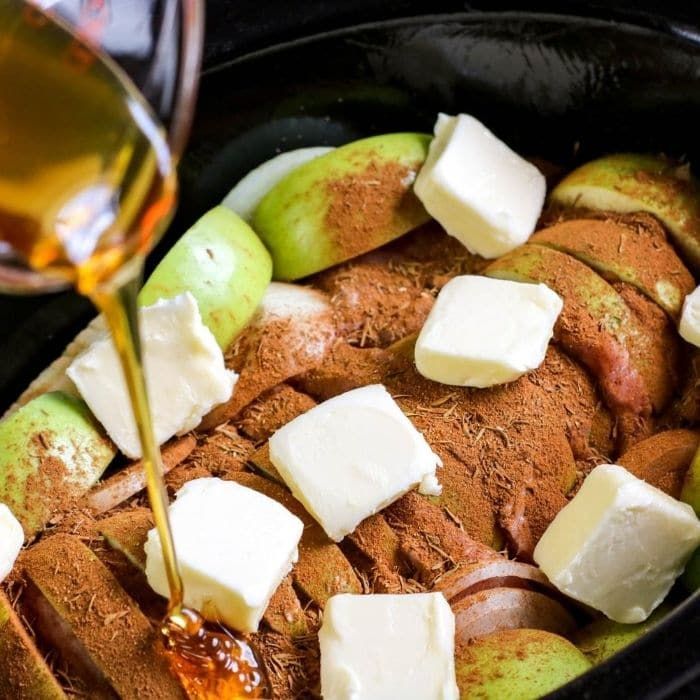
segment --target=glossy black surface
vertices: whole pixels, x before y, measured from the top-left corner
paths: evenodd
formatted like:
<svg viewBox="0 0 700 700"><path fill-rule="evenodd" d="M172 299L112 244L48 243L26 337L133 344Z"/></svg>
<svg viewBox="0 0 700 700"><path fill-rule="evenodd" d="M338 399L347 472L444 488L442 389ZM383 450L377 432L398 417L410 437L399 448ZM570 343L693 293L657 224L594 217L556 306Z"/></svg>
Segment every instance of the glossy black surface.
<svg viewBox="0 0 700 700"><path fill-rule="evenodd" d="M642 26L551 15L476 12L389 22L336 32L260 52L211 69L204 76L192 144L182 166L182 205L175 224L160 246L161 252L195 218L220 199L242 174L278 151L305 145L337 144L362 135L406 129L430 130L437 111L471 111L522 153L543 156L569 167L611 149L662 151L700 163L700 47L688 25L650 17L641 4L624 15L637 17ZM700 600L696 598L634 647L557 693L557 697L642 697L697 696L694 680L700 675ZM54 300L0 300L0 328L9 330L0 341L0 398L7 405L31 377L56 354L89 314L87 305L68 295ZM215 12L228 8L230 25L221 13L208 54L210 64L219 62L228 50L218 37L239 30L233 3L222 3ZM284 22L294 27L294 18L285 16Z"/></svg>

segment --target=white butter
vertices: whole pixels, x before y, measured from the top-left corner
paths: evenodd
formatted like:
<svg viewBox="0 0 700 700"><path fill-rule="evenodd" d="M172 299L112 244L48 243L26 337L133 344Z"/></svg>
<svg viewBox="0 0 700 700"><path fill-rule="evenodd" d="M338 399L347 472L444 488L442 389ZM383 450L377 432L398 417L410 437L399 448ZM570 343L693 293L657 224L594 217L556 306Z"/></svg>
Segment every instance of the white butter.
<svg viewBox="0 0 700 700"><path fill-rule="evenodd" d="M304 524L275 500L236 483L215 478L204 478L190 481L181 488L174 503L169 508L170 522L183 580L186 605L199 611L206 619L223 622L238 631L255 632L273 593L298 559L298 545ZM167 597L169 590L157 531L153 529L148 534L145 549L147 558L146 573L149 584L159 594Z"/></svg>
<svg viewBox="0 0 700 700"><path fill-rule="evenodd" d="M555 323L563 307L562 299L544 284L530 284L467 275L454 278L443 287L420 333L415 346L415 361L418 371L427 378L444 384L482 388L513 381L543 362Z"/></svg>
<svg viewBox="0 0 700 700"><path fill-rule="evenodd" d="M24 538L23 528L12 512L5 504L0 503L0 583L4 580L11 571L23 544Z"/></svg>
<svg viewBox="0 0 700 700"><path fill-rule="evenodd" d="M459 696L455 673L454 658L455 620L450 607L440 592L402 595L337 595L330 598L325 607L319 638L321 654L321 688L323 700L456 700Z"/></svg>
<svg viewBox="0 0 700 700"><path fill-rule="evenodd" d="M600 465L589 474L578 493L560 512L544 533L534 552L534 559L555 586L564 593L601 611L612 620L623 623L636 623L645 620L664 599L677 577L681 574L689 556L700 543L700 522L690 506L676 500L616 465Z"/></svg>
<svg viewBox="0 0 700 700"><path fill-rule="evenodd" d="M194 429L213 407L229 399L237 378L235 373L225 368L223 354L210 330L203 324L195 298L188 292L168 300L163 300L140 310L140 323L144 369L156 439L160 445L173 436ZM105 335L74 360L66 371L90 409L122 452L129 458L141 457L141 448L119 359L110 337Z"/></svg>
<svg viewBox="0 0 700 700"><path fill-rule="evenodd" d="M235 212L246 221L250 222L259 203L270 190L292 171L309 161L335 149L324 146L302 148L279 154L260 165L243 177L224 198L222 204Z"/></svg>
<svg viewBox="0 0 700 700"><path fill-rule="evenodd" d="M495 258L524 243L533 232L543 206L546 190L545 178L536 167L520 157L476 119L463 113L455 117L439 114L434 131L435 137L431 143L428 156L416 179L414 191L432 217L436 219L450 235L454 236L470 251L486 258Z"/></svg>
<svg viewBox="0 0 700 700"><path fill-rule="evenodd" d="M439 460L423 437L410 422L383 386L372 385L350 391L329 400L296 418L276 432L269 440L270 458L291 491L323 528L331 539L339 541L364 519L377 512L423 481L424 477L435 474Z"/></svg>
<svg viewBox="0 0 700 700"><path fill-rule="evenodd" d="M679 332L682 338L696 347L700 347L700 287L697 287L693 292L685 297L679 327Z"/></svg>

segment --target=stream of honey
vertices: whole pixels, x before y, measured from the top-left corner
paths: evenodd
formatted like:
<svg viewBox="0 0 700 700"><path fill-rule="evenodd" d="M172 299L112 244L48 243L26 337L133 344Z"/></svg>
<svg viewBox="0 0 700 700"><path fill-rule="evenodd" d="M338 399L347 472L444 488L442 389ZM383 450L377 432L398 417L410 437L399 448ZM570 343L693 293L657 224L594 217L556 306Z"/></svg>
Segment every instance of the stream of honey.
<svg viewBox="0 0 700 700"><path fill-rule="evenodd" d="M141 363L137 315L137 293L145 256L169 223L176 201L176 173L163 130L134 87L111 61L92 50L61 26L21 0L0 0L0 175L0 241L22 255L28 266L46 275L67 279L83 294L90 297L106 318L121 360L141 443L150 501L159 534L170 591L168 615L162 626L164 652L190 698L262 697L263 681L250 646L232 633L207 625L196 611L183 607L184 592L167 512L168 503L159 448L155 440Z"/></svg>

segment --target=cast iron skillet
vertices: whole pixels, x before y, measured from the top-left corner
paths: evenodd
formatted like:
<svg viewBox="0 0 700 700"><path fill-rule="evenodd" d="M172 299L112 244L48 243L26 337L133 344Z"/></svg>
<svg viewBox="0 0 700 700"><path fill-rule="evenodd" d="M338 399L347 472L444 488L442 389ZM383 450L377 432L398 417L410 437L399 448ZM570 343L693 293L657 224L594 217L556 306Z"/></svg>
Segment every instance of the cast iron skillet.
<svg viewBox="0 0 700 700"><path fill-rule="evenodd" d="M700 163L700 46L687 37L633 25L553 15L468 13L383 22L336 31L285 44L211 67L203 76L197 117L189 151L182 164L182 200L177 220L153 257L157 259L190 222L221 199L240 176L278 151L307 145L338 144L369 134L414 129L430 131L437 111L473 113L522 154L542 156L568 167L606 152L626 150L661 151ZM700 597L693 597L651 633L619 655L557 692L555 697L663 697L699 694ZM10 331L0 336L0 409L4 408L42 367L54 357L91 314L88 304L67 293L51 299L0 300L0 328Z"/></svg>

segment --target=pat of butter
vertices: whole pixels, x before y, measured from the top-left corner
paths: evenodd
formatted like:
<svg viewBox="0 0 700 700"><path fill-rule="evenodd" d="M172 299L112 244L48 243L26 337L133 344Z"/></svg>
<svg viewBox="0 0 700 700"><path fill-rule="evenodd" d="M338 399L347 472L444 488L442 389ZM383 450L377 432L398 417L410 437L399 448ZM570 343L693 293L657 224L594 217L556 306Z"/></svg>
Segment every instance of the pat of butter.
<svg viewBox="0 0 700 700"><path fill-rule="evenodd" d="M612 620L623 623L637 623L646 619L665 597L693 551L700 543L700 522L690 506L676 500L616 465L600 465L589 474L578 493L560 512L544 533L534 552L534 559L555 586L565 594L601 611Z"/></svg>
<svg viewBox="0 0 700 700"><path fill-rule="evenodd" d="M418 371L427 378L444 384L482 388L513 381L528 371L536 368L543 362L555 323L563 307L562 299L544 284L529 284L467 275L454 278L443 287L420 333L415 346L415 360Z"/></svg>
<svg viewBox="0 0 700 700"><path fill-rule="evenodd" d="M203 478L190 481L181 488L174 503L169 508L170 521L184 585L186 605L199 611L206 619L223 622L238 631L255 632L273 593L298 559L298 545L303 529L303 522L271 498L236 483L215 478ZM153 529L148 534L145 549L147 558L146 573L149 584L159 594L167 597L169 590L157 531Z"/></svg>
<svg viewBox="0 0 700 700"><path fill-rule="evenodd" d="M415 486L424 482L427 489L433 491L436 485L431 478L440 462L422 435L412 424L382 385L370 385L341 394L315 407L278 430L269 440L270 458L291 491L334 541L339 541L364 519L384 508Z"/></svg>
<svg viewBox="0 0 700 700"><path fill-rule="evenodd" d="M402 595L337 595L330 598L325 607L319 638L321 654L321 689L324 700L455 700L459 697L454 664L455 621L451 608L440 592Z"/></svg>
<svg viewBox="0 0 700 700"><path fill-rule="evenodd" d="M0 583L4 580L12 569L23 544L24 538L23 530L21 525L7 505L0 503Z"/></svg>
<svg viewBox="0 0 700 700"><path fill-rule="evenodd" d="M486 258L496 258L524 243L533 232L543 206L546 190L545 178L536 167L519 156L475 118L464 114L455 117L440 114L435 125L435 137L431 143L428 156L415 181L414 191L432 217L436 219L450 235L454 236L470 251Z"/></svg>
<svg viewBox="0 0 700 700"><path fill-rule="evenodd" d="M700 347L700 287L697 287L693 292L685 297L679 327L679 332L682 338L696 347Z"/></svg>
<svg viewBox="0 0 700 700"><path fill-rule="evenodd" d="M161 301L140 310L140 323L144 369L156 439L160 445L173 436L194 429L213 407L229 399L238 376L225 368L223 354L210 330L203 324L195 298L187 292L171 299ZM74 360L66 372L95 416L121 451L129 458L141 457L141 447L119 359L110 337L105 334Z"/></svg>

